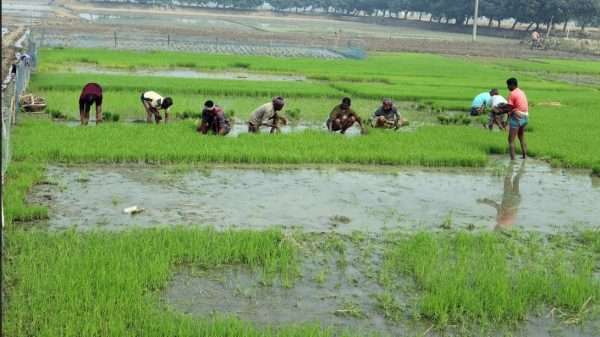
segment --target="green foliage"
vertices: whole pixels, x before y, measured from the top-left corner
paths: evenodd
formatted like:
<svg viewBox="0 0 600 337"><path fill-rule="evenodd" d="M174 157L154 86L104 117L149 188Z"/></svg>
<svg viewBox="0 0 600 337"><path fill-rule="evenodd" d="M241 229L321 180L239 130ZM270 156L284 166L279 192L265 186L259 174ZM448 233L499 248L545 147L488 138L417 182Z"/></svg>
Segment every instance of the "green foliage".
<svg viewBox="0 0 600 337"><path fill-rule="evenodd" d="M8 228L12 227L14 222L44 219L48 217L48 211L45 207L30 205L26 204L26 197L32 186L39 182L43 179L44 171L42 164L29 160L25 161L13 160L8 167L6 175L6 179L3 185L3 201L5 209L5 220Z"/></svg>
<svg viewBox="0 0 600 337"><path fill-rule="evenodd" d="M283 113L291 119L296 121L300 120L301 116L301 111L299 108L296 108L292 109L288 109Z"/></svg>
<svg viewBox="0 0 600 337"><path fill-rule="evenodd" d="M52 119L65 119L68 117L60 111L61 110L53 109L49 109L47 110Z"/></svg>
<svg viewBox="0 0 600 337"><path fill-rule="evenodd" d="M526 235L520 240L509 239L498 233L475 234L460 232L455 235L439 233L423 233L390 241L385 254L384 275L409 275L422 293L416 298L419 313L442 326L459 323L499 324L523 320L529 311L541 304L559 308L571 313L578 313L588 299L600 297L600 281L593 275L598 256L590 255L589 251L556 249L535 235ZM388 280L388 287L393 282Z"/></svg>
<svg viewBox="0 0 600 337"><path fill-rule="evenodd" d="M102 114L103 118L102 116L103 121L110 122L118 122L120 119L120 114L111 112L109 111L104 111Z"/></svg>
<svg viewBox="0 0 600 337"><path fill-rule="evenodd" d="M486 138L487 132L483 129L455 127L423 127L414 132L400 135L378 130L374 130L365 136L351 138L322 131L309 131L275 137L268 134L255 135L244 134L236 138L199 137L194 130L196 122L176 122L160 125L142 125L131 123L103 124L93 128L73 128L55 123L31 119L23 121L13 134L15 145L14 158L18 160L33 160L69 163L101 162L108 163L124 162L191 163L203 162L240 163L276 163L299 164L306 163L412 165L433 166L484 166L490 152L501 153L504 149L505 137ZM397 151L400 147L411 151ZM114 144L127 144L127 146L114 146Z"/></svg>
<svg viewBox="0 0 600 337"><path fill-rule="evenodd" d="M186 119L200 119L201 117L201 113L197 112L189 111L190 110L185 110L181 113L176 113L176 118L185 120Z"/></svg>
<svg viewBox="0 0 600 337"><path fill-rule="evenodd" d="M105 121L111 121L113 116L112 112L106 111L105 110L102 114L102 119Z"/></svg>
<svg viewBox="0 0 600 337"><path fill-rule="evenodd" d="M38 91L69 90L80 90L86 83L93 82L99 83L109 91L123 91L136 92L138 100L141 93L148 90L153 90L165 96L174 96L174 103L177 104L177 95L182 94L236 96L266 96L270 97L279 96L310 97L339 97L343 94L326 84L298 82L278 82L256 81L226 80L216 80L181 78L150 76L107 75L91 74L44 73L37 73L32 76L32 90Z"/></svg>
<svg viewBox="0 0 600 337"><path fill-rule="evenodd" d="M176 228L165 230L132 230L120 233L106 232L78 233L74 231L56 232L14 230L5 234L4 275L10 300L3 315L2 335L13 336L243 336L264 336L264 332L234 318L209 317L197 319L173 312L159 303L160 292L167 284L175 268L182 265L191 265L206 269L226 264L238 264L262 271L264 279L281 278L284 283L293 283L297 275L297 255L295 247L278 231L230 231L220 232L210 229L192 229ZM268 336L332 336L316 327L305 326L272 333Z"/></svg>
<svg viewBox="0 0 600 337"><path fill-rule="evenodd" d="M454 114L452 115L448 114L444 114L442 115L438 115L437 118L439 122L443 125L459 124L460 125L470 125L472 121L471 120L471 119L468 115L464 114Z"/></svg>

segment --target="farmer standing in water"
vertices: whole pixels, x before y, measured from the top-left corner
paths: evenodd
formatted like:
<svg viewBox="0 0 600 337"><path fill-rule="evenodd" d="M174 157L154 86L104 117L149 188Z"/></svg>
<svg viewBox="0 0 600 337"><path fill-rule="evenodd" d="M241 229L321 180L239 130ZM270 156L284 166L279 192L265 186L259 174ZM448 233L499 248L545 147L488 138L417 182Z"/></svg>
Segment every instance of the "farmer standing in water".
<svg viewBox="0 0 600 337"><path fill-rule="evenodd" d="M158 125L162 119L160 112L162 108L165 112L165 123L167 123L169 116L169 108L173 105L173 101L171 97L163 97L157 93L153 91L147 91L142 94L140 98L145 110L147 114L147 123L152 123L152 117L154 116L155 121Z"/></svg>
<svg viewBox="0 0 600 337"><path fill-rule="evenodd" d="M102 107L103 93L102 89L100 85L96 83L89 83L84 86L80 95L79 102L80 119L81 125L87 125L89 121L89 115L92 105L95 104L96 108L96 124L102 123Z"/></svg>
<svg viewBox="0 0 600 337"><path fill-rule="evenodd" d="M510 150L510 154L511 160L515 160L515 138L518 136L520 142L522 154L522 158L525 159L527 155L527 146L525 138L525 130L528 124L528 118L529 114L528 109L528 101L524 92L518 88L518 82L516 78L511 78L507 80L507 86L510 93L508 100L509 109L509 135L508 139Z"/></svg>

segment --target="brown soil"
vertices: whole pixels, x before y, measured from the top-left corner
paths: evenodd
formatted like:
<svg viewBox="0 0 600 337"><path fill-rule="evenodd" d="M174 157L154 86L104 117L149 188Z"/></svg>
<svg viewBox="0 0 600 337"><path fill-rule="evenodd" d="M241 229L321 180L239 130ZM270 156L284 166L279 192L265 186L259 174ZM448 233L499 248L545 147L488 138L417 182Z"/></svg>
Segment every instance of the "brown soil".
<svg viewBox="0 0 600 337"><path fill-rule="evenodd" d="M56 0L52 6L54 15L40 22L38 28L45 32L69 35L75 33L112 34L115 30L123 34L133 35L139 33L181 36L190 36L198 38L218 38L222 40L259 43L285 43L309 46L347 46L360 47L370 51L405 52L420 52L459 55L485 56L519 58L534 57L586 57L577 54L565 52L531 50L517 40L503 40L491 42L480 41L475 44L467 40L452 40L441 37L435 39L394 37L390 38L374 37L336 37L331 34L316 34L312 32L289 32L275 33L258 29L249 29L245 30L219 27L174 27L163 17L184 15L202 18L238 19L249 18L301 22L326 25L334 20L326 17L299 15L287 15L283 16L267 12L224 11L218 10L145 7L133 5L102 5L77 2L73 0ZM145 16L160 15L164 20L157 20L152 24L141 24L137 26L126 23L113 23L109 25L83 20L78 17L79 13L93 13L100 11L105 14L135 16Z"/></svg>

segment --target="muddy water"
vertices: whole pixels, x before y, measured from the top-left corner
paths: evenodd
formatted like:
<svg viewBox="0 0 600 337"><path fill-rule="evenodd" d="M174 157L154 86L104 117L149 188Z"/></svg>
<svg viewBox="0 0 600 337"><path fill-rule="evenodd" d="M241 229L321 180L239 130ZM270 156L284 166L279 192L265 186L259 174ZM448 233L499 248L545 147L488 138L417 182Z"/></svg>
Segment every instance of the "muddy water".
<svg viewBox="0 0 600 337"><path fill-rule="evenodd" d="M280 127L280 133L285 134L303 132L307 130L315 130L324 132L328 132L327 128L325 124L311 123L296 123ZM226 137L237 137L243 134L248 134L248 125L246 124L237 123L232 125L231 130ZM359 127L355 125L347 130L345 134L346 137L353 137L362 135ZM81 127L81 123L76 120L58 120L54 122L71 127ZM146 120L135 119L125 120L126 123L144 124L147 123ZM260 127L260 133L270 133L270 127ZM415 131L415 128L404 127L397 132ZM91 119L89 123L86 127L96 127L95 119Z"/></svg>
<svg viewBox="0 0 600 337"><path fill-rule="evenodd" d="M401 168L388 168L383 173L334 169L255 170L251 169L213 168L181 172L167 167L72 167L49 166L47 180L59 183L34 187L30 200L49 205L51 217L46 223L52 230L77 226L84 229L100 227L118 229L133 225L143 226L209 224L219 227L264 228L279 224L286 227L299 226L310 232L333 231L347 233L357 230L379 232L389 229L409 230L468 227L473 229L518 228L547 232L572 229L573 225L592 227L600 226L600 190L588 174L552 169L541 163L531 161L521 164L499 162L486 169L424 170ZM145 208L143 213L132 216L123 213L123 208L134 205Z"/></svg>
<svg viewBox="0 0 600 337"><path fill-rule="evenodd" d="M400 290L388 290L386 294L392 298L385 311L379 299L386 292L378 281L382 248L379 241L368 239L352 243L344 242L342 250L330 251L303 246L302 253L301 274L296 281L286 287L278 279L271 282L260 273L241 266L223 266L216 269L206 270L190 266L177 269L173 277L161 295L161 302L165 307L192 316L205 318L214 315L233 316L261 327L284 327L297 324L315 324L337 332L352 331L354 335L370 335L377 333L383 336L461 336L478 334L466 334L457 326L449 326L444 332L431 328L431 323L414 317L414 300L408 291L401 291L405 287L411 290L411 281L400 279ZM568 326L546 316L550 309L541 309L539 314L532 314L521 324L515 327L499 327L482 335L490 336L539 337L561 336L568 337L590 337L600 326L600 322L586 322L581 326Z"/></svg>
<svg viewBox="0 0 600 337"><path fill-rule="evenodd" d="M337 256L314 252L311 256L306 258L301 267L303 275L290 287L284 287L277 279L272 285L265 282L261 272L252 271L240 266L227 266L207 271L185 268L178 271L163 293L163 301L167 306L184 313L205 318L213 314L232 315L260 326L274 326L279 327L300 324L319 324L324 328L347 329L367 335L376 331L390 334L404 331L405 327L386 319L379 309L376 296L384 291L376 281L376 273L367 271L366 264L350 264L340 268L342 261L352 261L360 259L358 250L354 250ZM395 301L406 306L407 300L397 295Z"/></svg>
<svg viewBox="0 0 600 337"><path fill-rule="evenodd" d="M225 72L204 72L186 69L179 69L157 70L150 71L146 70L126 71L113 70L103 68L79 66L74 68L73 71L77 73L93 73L100 74L123 75L150 76L184 78L217 79L234 80L268 81L305 81L307 77L298 75L264 74L260 73L238 72L231 71Z"/></svg>

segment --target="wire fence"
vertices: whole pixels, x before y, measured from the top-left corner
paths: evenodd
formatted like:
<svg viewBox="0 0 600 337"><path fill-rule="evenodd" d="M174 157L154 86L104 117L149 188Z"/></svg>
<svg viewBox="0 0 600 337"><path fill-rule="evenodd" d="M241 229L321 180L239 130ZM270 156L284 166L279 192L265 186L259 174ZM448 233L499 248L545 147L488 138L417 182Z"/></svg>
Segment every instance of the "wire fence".
<svg viewBox="0 0 600 337"><path fill-rule="evenodd" d="M2 183L4 183L6 172L11 159L11 132L12 128L17 122L18 115L17 112L21 110L20 101L20 97L27 89L32 70L35 68L37 59L37 50L36 45L33 41L31 32L27 31L24 36L16 43L15 48L17 52L9 74L2 84L2 160L1 175Z"/></svg>
<svg viewBox="0 0 600 337"><path fill-rule="evenodd" d="M42 47L52 47L103 48L133 50L156 50L190 52L222 54L251 55L259 55L281 57L303 57L336 59L345 58L362 59L366 57L366 53L361 46L362 41L353 41L347 40L339 43L339 45L329 46L307 45L306 43L279 41L241 41L219 38L212 38L170 34L154 34L115 32L93 33L73 33L40 31L37 35L39 39L38 44Z"/></svg>

